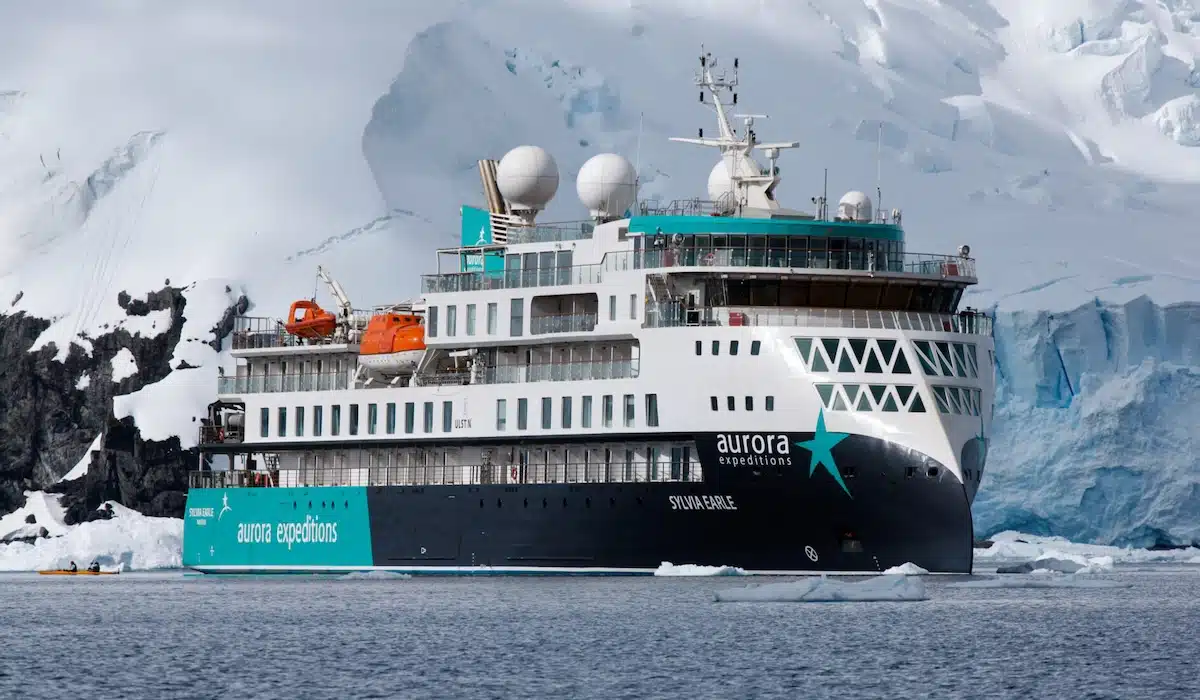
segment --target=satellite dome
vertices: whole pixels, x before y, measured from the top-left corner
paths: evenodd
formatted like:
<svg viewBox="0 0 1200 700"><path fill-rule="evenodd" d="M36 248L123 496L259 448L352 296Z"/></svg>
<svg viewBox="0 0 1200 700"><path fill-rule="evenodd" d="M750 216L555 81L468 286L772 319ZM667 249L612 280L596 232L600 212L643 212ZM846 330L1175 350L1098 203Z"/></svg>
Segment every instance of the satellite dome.
<svg viewBox="0 0 1200 700"><path fill-rule="evenodd" d="M723 160L717 163L710 172L707 182L707 191L709 199L714 202L732 205L735 198L735 187Z"/></svg>
<svg viewBox="0 0 1200 700"><path fill-rule="evenodd" d="M496 175L497 185L502 195L514 210L542 210L555 195L559 182L559 173L556 163L550 154L540 147L525 145L510 150L499 162Z"/></svg>
<svg viewBox="0 0 1200 700"><path fill-rule="evenodd" d="M612 153L603 153L594 156L584 163L577 176L576 188L580 200L594 218L621 217L636 202L637 188L637 174L632 164L623 156Z"/></svg>
<svg viewBox="0 0 1200 700"><path fill-rule="evenodd" d="M836 219L840 220L853 221L863 223L870 222L873 218L872 203L868 195L859 191L852 191L847 193L839 200Z"/></svg>

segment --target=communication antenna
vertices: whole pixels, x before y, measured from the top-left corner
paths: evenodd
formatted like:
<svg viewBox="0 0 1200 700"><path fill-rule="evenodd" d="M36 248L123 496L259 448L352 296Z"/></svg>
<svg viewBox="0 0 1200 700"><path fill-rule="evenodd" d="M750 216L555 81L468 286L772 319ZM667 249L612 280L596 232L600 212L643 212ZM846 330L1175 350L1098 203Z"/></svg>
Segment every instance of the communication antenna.
<svg viewBox="0 0 1200 700"><path fill-rule="evenodd" d="M877 188L876 211L880 212L880 218L886 223L886 215L882 206L881 185L882 160L881 153L882 131L882 119L878 122L877 141Z"/></svg>
<svg viewBox="0 0 1200 700"><path fill-rule="evenodd" d="M638 182L640 182L640 149L642 137L644 112L639 112L639 125L636 143L635 158L635 172Z"/></svg>
<svg viewBox="0 0 1200 700"><path fill-rule="evenodd" d="M822 199L822 203L821 220L827 220L828 194L828 168L824 168L824 179Z"/></svg>

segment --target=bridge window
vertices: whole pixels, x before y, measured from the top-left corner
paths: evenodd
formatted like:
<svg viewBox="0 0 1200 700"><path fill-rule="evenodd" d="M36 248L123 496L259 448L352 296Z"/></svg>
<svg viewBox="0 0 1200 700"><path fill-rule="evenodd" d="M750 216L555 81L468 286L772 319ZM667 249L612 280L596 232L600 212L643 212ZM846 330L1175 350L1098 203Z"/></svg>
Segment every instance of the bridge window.
<svg viewBox="0 0 1200 700"><path fill-rule="evenodd" d="M415 429L415 404L412 402L406 402L405 407L405 434L412 434Z"/></svg>
<svg viewBox="0 0 1200 700"><path fill-rule="evenodd" d="M314 437L320 437L322 434L323 412L323 406L313 406L313 428L312 433Z"/></svg>
<svg viewBox="0 0 1200 700"><path fill-rule="evenodd" d="M426 330L428 337L432 338L436 338L438 334L438 307L434 306L428 307Z"/></svg>
<svg viewBox="0 0 1200 700"><path fill-rule="evenodd" d="M451 433L453 426L453 419L452 415L453 411L453 405L452 401L444 401L442 404L442 414L443 432Z"/></svg>
<svg viewBox="0 0 1200 700"><path fill-rule="evenodd" d="M331 436L338 436L340 432L340 427L341 409L340 405L333 405L331 408Z"/></svg>
<svg viewBox="0 0 1200 700"><path fill-rule="evenodd" d="M278 411L277 423L278 437L287 437L287 411L286 407L279 407Z"/></svg>
<svg viewBox="0 0 1200 700"><path fill-rule="evenodd" d="M264 438L269 437L269 414L270 416L269 408L264 407L260 409L260 436Z"/></svg>
<svg viewBox="0 0 1200 700"><path fill-rule="evenodd" d="M525 398L518 398L518 409L517 426L518 430L527 430L528 410L528 400Z"/></svg>
<svg viewBox="0 0 1200 700"><path fill-rule="evenodd" d="M373 403L368 404L367 427L367 432L370 436L376 434L377 430L377 404Z"/></svg>
<svg viewBox="0 0 1200 700"><path fill-rule="evenodd" d="M659 423L658 416L657 394L647 394L645 398L646 400L646 414L647 426L652 427L658 427Z"/></svg>
<svg viewBox="0 0 1200 700"><path fill-rule="evenodd" d="M506 429L507 413L507 406L506 399L497 399L497 406L496 427L497 431L502 432Z"/></svg>
<svg viewBox="0 0 1200 700"><path fill-rule="evenodd" d="M396 430L396 403L390 402L386 405L385 424L386 433L390 435L395 434Z"/></svg>
<svg viewBox="0 0 1200 700"><path fill-rule="evenodd" d="M305 417L305 410L303 406L297 406L295 409L295 433L297 437L304 437Z"/></svg>
<svg viewBox="0 0 1200 700"><path fill-rule="evenodd" d="M581 427L586 429L591 427L591 417L593 400L592 396L584 396L582 399L582 404Z"/></svg>
<svg viewBox="0 0 1200 700"><path fill-rule="evenodd" d="M349 407L349 422L348 431L350 435L358 435L360 413L358 404L351 404Z"/></svg>

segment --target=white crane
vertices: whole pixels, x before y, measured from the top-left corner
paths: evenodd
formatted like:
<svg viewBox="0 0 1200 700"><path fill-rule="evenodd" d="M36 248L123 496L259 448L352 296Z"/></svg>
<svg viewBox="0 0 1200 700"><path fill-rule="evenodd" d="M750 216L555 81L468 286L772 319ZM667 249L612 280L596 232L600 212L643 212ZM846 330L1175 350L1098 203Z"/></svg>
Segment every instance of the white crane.
<svg viewBox="0 0 1200 700"><path fill-rule="evenodd" d="M317 271L318 276L328 287L338 306L336 328L334 334L335 339L345 342L350 339L351 333L360 329L361 320L355 315L352 304L342 286L328 272L323 266L318 266Z"/></svg>

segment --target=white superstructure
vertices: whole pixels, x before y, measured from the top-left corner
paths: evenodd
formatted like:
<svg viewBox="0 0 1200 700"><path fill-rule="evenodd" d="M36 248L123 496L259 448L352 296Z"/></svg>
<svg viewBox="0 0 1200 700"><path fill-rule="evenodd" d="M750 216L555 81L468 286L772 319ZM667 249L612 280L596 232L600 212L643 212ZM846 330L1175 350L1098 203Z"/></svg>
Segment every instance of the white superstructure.
<svg viewBox="0 0 1200 700"><path fill-rule="evenodd" d="M976 282L970 251L944 256L906 253L898 213L875 212L866 194L849 192L829 220L824 195L815 199L817 214L783 209L776 200L779 154L798 143L759 143L753 127L765 115L744 115L740 131L727 113L738 77L715 73L715 61L705 55L697 81L718 119L718 137L675 140L717 149L721 157L707 181L709 198L659 205L636 201L636 172L620 154L598 154L581 169L575 189L591 219L568 224L539 224L535 218L560 188L558 169L550 153L523 145L498 161L480 161L487 208L463 207L462 245L438 253L451 269L424 277L420 301L355 312L340 285L322 271L340 299L335 332L304 339L273 319L240 319L231 350L239 362L236 376L223 377L204 444L238 443L255 463L278 469L278 485L331 484L700 480L695 433L811 433L821 419L825 431L872 436L921 453L948 469L974 493L984 461L964 458L971 440L986 448L994 389L990 319L981 313L956 311L964 288ZM368 320L398 312L422 319L423 345L392 353L365 352Z"/></svg>

